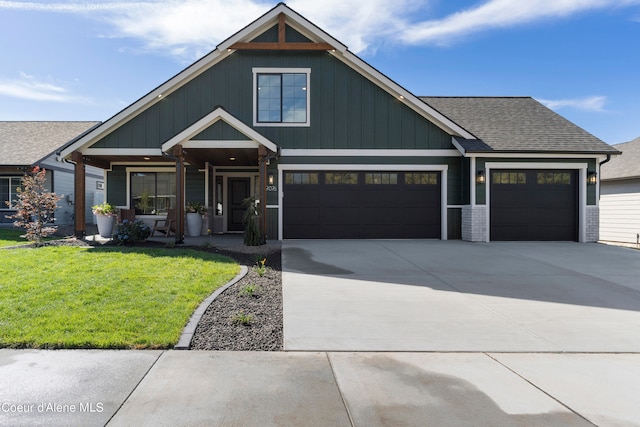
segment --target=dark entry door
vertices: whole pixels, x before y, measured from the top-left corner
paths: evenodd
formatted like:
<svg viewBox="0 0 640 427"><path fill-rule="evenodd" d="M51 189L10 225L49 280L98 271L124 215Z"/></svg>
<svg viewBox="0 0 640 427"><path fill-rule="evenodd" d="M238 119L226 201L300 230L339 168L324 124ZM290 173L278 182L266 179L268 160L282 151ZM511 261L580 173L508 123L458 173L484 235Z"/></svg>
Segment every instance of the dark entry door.
<svg viewBox="0 0 640 427"><path fill-rule="evenodd" d="M554 241L576 241L578 236L578 210L577 201L578 197L577 174L575 170L496 170L491 172L491 240Z"/></svg>
<svg viewBox="0 0 640 427"><path fill-rule="evenodd" d="M243 216L245 212L245 208L242 206L243 200L250 196L250 178L228 178L228 195L229 199L228 208L228 212L227 231L244 231Z"/></svg>

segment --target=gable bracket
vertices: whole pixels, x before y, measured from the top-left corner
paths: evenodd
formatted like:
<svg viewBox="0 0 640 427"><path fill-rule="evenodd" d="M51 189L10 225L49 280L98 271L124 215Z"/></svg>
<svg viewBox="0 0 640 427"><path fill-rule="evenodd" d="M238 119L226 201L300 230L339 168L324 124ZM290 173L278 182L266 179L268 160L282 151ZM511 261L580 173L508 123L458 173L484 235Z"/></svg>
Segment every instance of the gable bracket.
<svg viewBox="0 0 640 427"><path fill-rule="evenodd" d="M278 15L278 42L237 42L230 46L229 49L242 50L287 50L310 51L331 51L335 50L335 47L328 43L320 42L286 42L285 35L285 16L283 12Z"/></svg>

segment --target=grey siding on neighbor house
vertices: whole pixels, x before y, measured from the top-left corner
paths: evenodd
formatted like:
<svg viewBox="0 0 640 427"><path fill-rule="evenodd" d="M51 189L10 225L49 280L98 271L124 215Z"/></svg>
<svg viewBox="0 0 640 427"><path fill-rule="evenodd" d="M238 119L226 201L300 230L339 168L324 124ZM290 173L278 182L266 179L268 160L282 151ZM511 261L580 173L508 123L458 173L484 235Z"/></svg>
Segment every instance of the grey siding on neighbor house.
<svg viewBox="0 0 640 427"><path fill-rule="evenodd" d="M320 149L454 149L449 135L334 57L326 52L264 52L236 51L235 53L163 99L93 145L96 148L157 148L173 136L220 106L249 126L253 124L253 67L294 68L310 68L310 127L269 127L255 126L256 130L274 142L281 148ZM226 138L224 126L213 125L214 129L203 132L198 138L220 137Z"/></svg>
<svg viewBox="0 0 640 427"><path fill-rule="evenodd" d="M640 230L640 178L635 179L608 181L601 181L600 216L600 240L629 243L635 244L639 238Z"/></svg>
<svg viewBox="0 0 640 427"><path fill-rule="evenodd" d="M538 158L525 158L521 159L501 158L477 158L476 170L485 170L485 164L489 162L513 163L513 169L518 169L518 163L547 163L551 164L556 163L588 163L588 171L596 171L596 159L560 159ZM486 204L486 184L476 184L476 203L482 205ZM587 185L587 205L596 205L596 185ZM486 182L489 183L489 177ZM539 169L545 169L543 167Z"/></svg>

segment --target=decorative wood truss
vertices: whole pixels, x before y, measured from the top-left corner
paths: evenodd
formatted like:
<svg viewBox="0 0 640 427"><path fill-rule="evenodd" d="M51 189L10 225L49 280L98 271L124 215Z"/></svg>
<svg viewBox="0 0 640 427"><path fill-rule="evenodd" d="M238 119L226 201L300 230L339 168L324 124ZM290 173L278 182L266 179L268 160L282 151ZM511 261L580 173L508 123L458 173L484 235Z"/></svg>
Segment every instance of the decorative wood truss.
<svg viewBox="0 0 640 427"><path fill-rule="evenodd" d="M286 50L309 51L320 51L335 50L335 47L327 43L321 42L287 42L285 39L285 14L281 12L278 16L278 42L238 42L230 46L229 49L242 50Z"/></svg>

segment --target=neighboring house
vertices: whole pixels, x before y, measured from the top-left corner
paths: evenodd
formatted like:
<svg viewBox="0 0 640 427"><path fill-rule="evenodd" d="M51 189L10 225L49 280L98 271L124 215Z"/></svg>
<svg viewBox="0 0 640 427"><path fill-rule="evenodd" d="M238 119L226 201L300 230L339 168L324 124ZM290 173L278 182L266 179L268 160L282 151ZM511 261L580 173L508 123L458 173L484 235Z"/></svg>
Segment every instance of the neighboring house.
<svg viewBox="0 0 640 427"><path fill-rule="evenodd" d="M100 122L0 122L0 223L10 224L15 221L6 217L15 213L5 203L16 199L16 189L20 187L22 176L36 165L46 169L46 189L64 197L58 204L55 216L57 225L70 225L74 223L74 166L69 163L57 161L55 151L87 131L95 127ZM83 195L90 207L96 195L104 197L102 190L97 189L97 181L104 182L103 171L92 167L86 170L87 193ZM84 212L85 220L92 223L92 213L89 209Z"/></svg>
<svg viewBox="0 0 640 427"><path fill-rule="evenodd" d="M605 241L638 244L640 240L640 137L633 141L613 146L622 152L622 156L616 156L609 162L602 165L600 203L600 240Z"/></svg>
<svg viewBox="0 0 640 427"><path fill-rule="evenodd" d="M84 163L107 168L107 201L122 207L133 208L141 218L165 214L168 208L178 208L178 237L183 233L184 202L202 202L209 208L209 227L214 232L242 232L243 199L255 194L260 201L261 227L270 239L315 238L460 238L472 241L509 240L547 240L594 241L598 239L597 173L599 162L617 151L530 98L418 98L350 52L347 47L285 5L280 4L225 41L212 52L62 150L61 156L75 161L79 177ZM85 225L76 222L76 232L82 235Z"/></svg>

